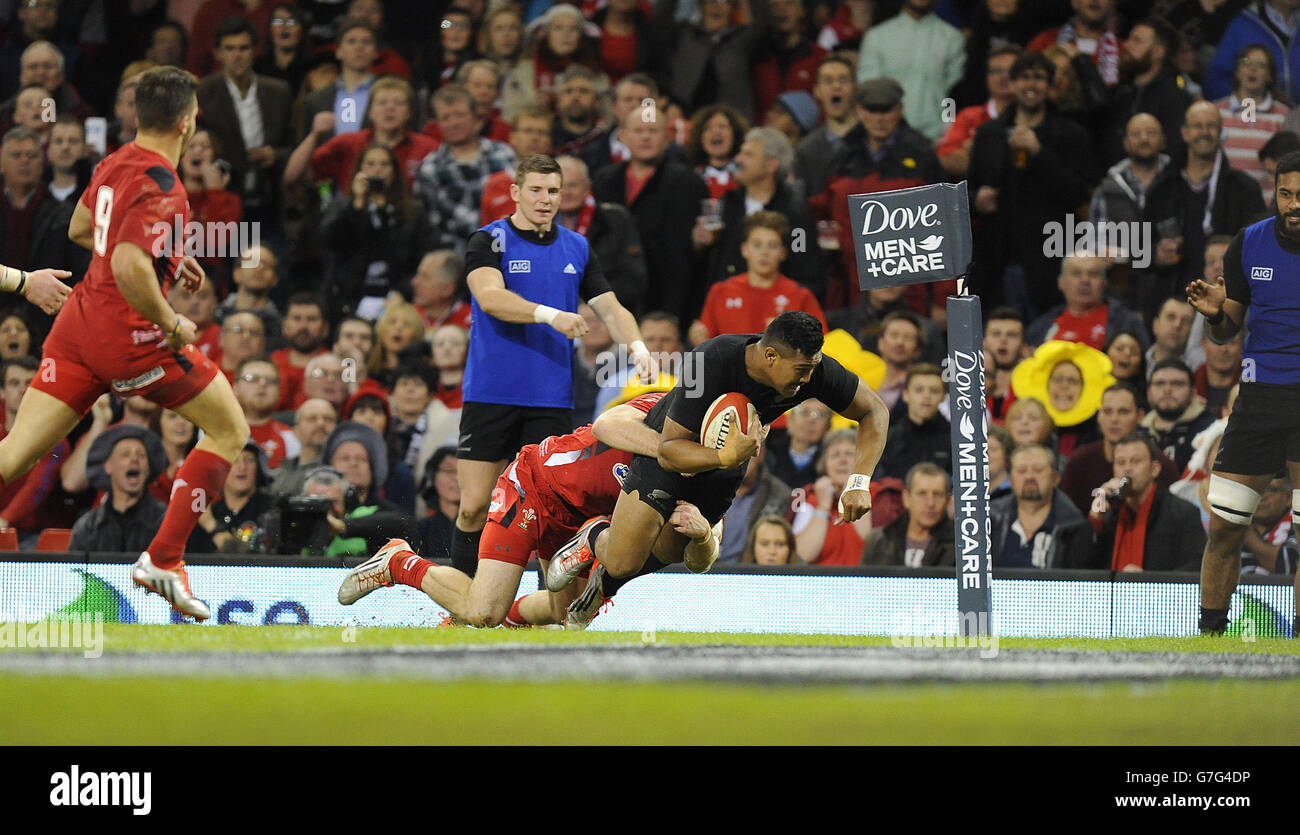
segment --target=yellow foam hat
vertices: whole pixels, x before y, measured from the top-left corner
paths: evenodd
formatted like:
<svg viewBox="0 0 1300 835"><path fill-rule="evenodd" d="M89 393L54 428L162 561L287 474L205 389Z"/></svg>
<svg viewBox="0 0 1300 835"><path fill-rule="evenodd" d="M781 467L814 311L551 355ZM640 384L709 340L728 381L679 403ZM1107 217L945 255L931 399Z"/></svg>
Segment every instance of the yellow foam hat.
<svg viewBox="0 0 1300 835"><path fill-rule="evenodd" d="M868 384L874 390L878 390L883 383L886 371L885 362L877 355L864 349L855 337L844 329L836 329L827 335L824 341L822 353L831 357ZM856 427L857 423L837 414L832 417L832 429Z"/></svg>
<svg viewBox="0 0 1300 835"><path fill-rule="evenodd" d="M1112 366L1110 358L1103 352L1083 343L1053 339L1040 345L1033 355L1019 363L1012 372L1011 386L1017 398L1035 398L1043 404L1057 427L1071 427L1083 422L1096 414L1100 407L1103 391L1117 381L1111 374ZM1083 381L1082 391L1076 405L1064 412L1059 411L1052 405L1048 392L1049 377L1056 366L1065 360L1074 363L1080 370Z"/></svg>

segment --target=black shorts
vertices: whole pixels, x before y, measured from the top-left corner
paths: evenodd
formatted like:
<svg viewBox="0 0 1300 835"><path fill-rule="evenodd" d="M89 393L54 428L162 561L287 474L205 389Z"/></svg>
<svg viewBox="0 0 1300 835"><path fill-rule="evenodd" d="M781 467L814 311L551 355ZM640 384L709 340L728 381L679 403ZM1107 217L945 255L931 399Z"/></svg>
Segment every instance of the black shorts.
<svg viewBox="0 0 1300 835"><path fill-rule="evenodd" d="M654 509L666 520L671 516L678 500L686 501L696 506L711 525L716 524L726 513L744 476L746 466L723 470L706 471L689 477L664 470L654 458L635 456L621 487L625 493L638 492L640 500Z"/></svg>
<svg viewBox="0 0 1300 835"><path fill-rule="evenodd" d="M1284 469L1286 462L1300 462L1300 387L1260 383L1242 383L1214 463L1214 471L1242 475L1273 475Z"/></svg>
<svg viewBox="0 0 1300 835"><path fill-rule="evenodd" d="M465 401L461 415L458 457L467 460L496 462L514 458L522 447L540 442L549 436L569 434L573 429L571 409L547 407L530 407Z"/></svg>

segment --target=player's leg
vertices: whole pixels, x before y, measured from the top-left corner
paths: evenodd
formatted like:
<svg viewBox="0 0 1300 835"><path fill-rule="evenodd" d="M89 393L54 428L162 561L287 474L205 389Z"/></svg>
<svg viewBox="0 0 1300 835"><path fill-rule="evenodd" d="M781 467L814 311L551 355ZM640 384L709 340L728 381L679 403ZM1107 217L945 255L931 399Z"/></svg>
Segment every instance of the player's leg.
<svg viewBox="0 0 1300 835"><path fill-rule="evenodd" d="M203 430L203 437L185 459L177 473L167 511L162 524L149 545L148 554L156 567L166 570L177 565L183 556L185 544L200 516L219 496L233 460L243 448L249 434L248 424L226 378L218 372L193 396L182 402L174 402L175 392L166 389L150 393L150 399L163 404Z"/></svg>
<svg viewBox="0 0 1300 835"><path fill-rule="evenodd" d="M75 428L81 416L75 409L55 396L33 386L28 389L21 402L14 423L6 437L0 441L0 484L10 484L31 470L55 445Z"/></svg>
<svg viewBox="0 0 1300 835"><path fill-rule="evenodd" d="M1247 475L1212 472L1208 495L1211 511L1209 533L1201 565L1200 578L1201 611L1200 628L1202 632L1221 633L1227 628L1227 612L1240 575L1242 544L1263 490L1272 479L1272 475Z"/></svg>

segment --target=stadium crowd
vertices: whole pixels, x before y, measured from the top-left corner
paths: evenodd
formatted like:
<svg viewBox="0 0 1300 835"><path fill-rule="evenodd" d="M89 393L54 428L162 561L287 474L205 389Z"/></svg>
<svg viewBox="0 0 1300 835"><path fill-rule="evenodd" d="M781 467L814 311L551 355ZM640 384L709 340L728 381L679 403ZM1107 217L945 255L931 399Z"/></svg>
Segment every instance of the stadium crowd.
<svg viewBox="0 0 1300 835"><path fill-rule="evenodd" d="M1300 147L1300 0L586 0L577 6L543 0L307 0L301 4L260 0L10 0L0 3L1 262L22 270L57 266L82 276L91 256L68 241L68 222L97 160L134 137L133 77L155 65L181 66L199 77L200 126L178 166L197 223L238 231L224 252L200 251L207 279L197 293L174 287L168 301L199 326L199 345L231 381L253 435L186 549L193 553L274 549L265 529L280 496L328 496L329 554L368 554L388 535L404 535L428 558L446 558L459 505L456 447L471 316L463 253L473 231L514 211L509 189L517 162L532 153L556 155L565 175L557 220L587 238L612 288L668 374L689 374L689 348L719 334L757 332L783 310L808 311L828 329L827 352L863 375L892 409L889 439L872 483L873 514L841 526L835 501L852 472L854 439L821 403L805 402L778 422L727 514L720 559L768 564L953 565L944 300L952 281L859 292L846 196L931 183L968 181L976 245L971 281L984 306L994 566L1196 571L1208 526L1207 475L1242 373L1242 340L1216 345L1181 289L1194 277L1216 282L1231 235L1269 214L1276 161ZM45 529L72 528L69 549L141 551L159 525L179 464L197 441L194 425L142 398L103 396L71 438L0 495L0 523L31 548ZM599 317L582 307L589 331L573 348L574 427L644 390ZM39 364L51 318L10 296L0 314L4 435ZM1284 476L1270 486L1245 543L1243 571L1294 573L1297 551Z"/></svg>

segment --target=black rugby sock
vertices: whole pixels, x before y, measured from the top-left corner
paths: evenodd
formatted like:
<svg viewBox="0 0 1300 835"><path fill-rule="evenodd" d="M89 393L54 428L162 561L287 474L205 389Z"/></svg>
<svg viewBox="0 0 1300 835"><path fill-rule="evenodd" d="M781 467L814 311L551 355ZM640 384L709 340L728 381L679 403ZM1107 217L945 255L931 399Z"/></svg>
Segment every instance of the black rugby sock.
<svg viewBox="0 0 1300 835"><path fill-rule="evenodd" d="M1200 613L1199 630L1204 634L1223 635L1228 626L1228 609L1211 609L1201 606Z"/></svg>
<svg viewBox="0 0 1300 835"><path fill-rule="evenodd" d="M452 566L473 578L476 572L478 560L478 551L482 531L468 532L455 528L453 535L450 553Z"/></svg>
<svg viewBox="0 0 1300 835"><path fill-rule="evenodd" d="M614 578L607 571L602 582L602 588L605 597L612 597L620 588L636 578L645 576L666 567L666 564L660 561L652 554L647 559L642 568L636 574L623 578Z"/></svg>

